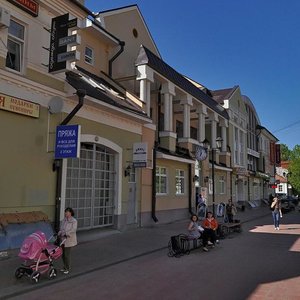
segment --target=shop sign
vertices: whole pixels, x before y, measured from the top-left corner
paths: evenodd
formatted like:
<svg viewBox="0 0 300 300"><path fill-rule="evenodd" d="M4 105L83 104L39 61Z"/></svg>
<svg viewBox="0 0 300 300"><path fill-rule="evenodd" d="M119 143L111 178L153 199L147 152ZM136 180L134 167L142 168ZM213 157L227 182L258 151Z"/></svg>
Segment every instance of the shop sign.
<svg viewBox="0 0 300 300"><path fill-rule="evenodd" d="M133 167L138 168L146 167L147 165L147 143L134 143L133 146Z"/></svg>
<svg viewBox="0 0 300 300"><path fill-rule="evenodd" d="M249 176L248 170L245 168L239 167L235 167L237 168L233 168L233 170L236 175Z"/></svg>
<svg viewBox="0 0 300 300"><path fill-rule="evenodd" d="M35 17L39 16L38 15L39 9L39 5L36 1L32 0L7 0L11 3L28 13Z"/></svg>
<svg viewBox="0 0 300 300"><path fill-rule="evenodd" d="M69 14L65 14L54 18L52 20L51 26L49 54L49 63L48 72L53 74L61 72L67 70L67 61L75 61L79 59L79 52L75 51L69 51L71 46L75 44L80 44L80 38L76 35L69 35L69 29L78 29L77 19L73 19L69 20Z"/></svg>
<svg viewBox="0 0 300 300"><path fill-rule="evenodd" d="M55 159L72 158L79 158L80 156L80 137L81 129L80 125L59 125L61 126L57 126L56 132L55 155Z"/></svg>
<svg viewBox="0 0 300 300"><path fill-rule="evenodd" d="M0 109L28 116L32 117L37 118L39 117L40 107L38 104L32 103L32 102L17 98L2 94L0 94Z"/></svg>
<svg viewBox="0 0 300 300"><path fill-rule="evenodd" d="M260 172L257 171L255 175L258 177L264 178L265 179L269 179L270 177L268 174Z"/></svg>

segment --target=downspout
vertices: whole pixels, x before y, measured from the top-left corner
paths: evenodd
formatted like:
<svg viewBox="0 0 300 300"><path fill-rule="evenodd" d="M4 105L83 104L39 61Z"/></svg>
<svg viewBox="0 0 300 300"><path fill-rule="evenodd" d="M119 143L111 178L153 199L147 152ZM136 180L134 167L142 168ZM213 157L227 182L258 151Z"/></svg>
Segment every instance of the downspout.
<svg viewBox="0 0 300 300"><path fill-rule="evenodd" d="M62 184L61 186L62 180L62 159L55 159L53 165L53 171L57 172L56 182L55 211L55 222L54 227L56 232L60 231L59 230L60 218L61 200ZM86 94L85 90L78 89L76 93L79 99L79 103L76 106L71 112L60 124L61 125L66 125L75 115L80 109L83 105L84 98Z"/></svg>
<svg viewBox="0 0 300 300"><path fill-rule="evenodd" d="M191 214L193 214L192 207L192 166L193 165L189 164L189 170L188 185L189 189L188 192L188 198L189 196L188 200L189 212Z"/></svg>
<svg viewBox="0 0 300 300"><path fill-rule="evenodd" d="M156 141L154 146L153 153L153 161L152 178L152 200L151 213L152 219L155 221L153 222L158 222L158 218L156 216L156 155L157 147L157 143Z"/></svg>
<svg viewBox="0 0 300 300"><path fill-rule="evenodd" d="M118 52L109 60L109 76L112 77L112 64L115 59L124 51L125 42L123 41L119 41L120 48Z"/></svg>

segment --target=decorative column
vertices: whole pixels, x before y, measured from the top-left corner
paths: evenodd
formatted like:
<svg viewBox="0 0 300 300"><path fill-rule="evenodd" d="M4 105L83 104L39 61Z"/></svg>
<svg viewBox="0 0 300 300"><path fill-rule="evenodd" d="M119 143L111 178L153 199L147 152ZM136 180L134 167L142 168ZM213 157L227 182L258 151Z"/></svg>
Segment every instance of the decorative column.
<svg viewBox="0 0 300 300"><path fill-rule="evenodd" d="M190 137L190 108L192 105L192 96L188 95L186 95L185 99L181 100L180 103L181 104L183 105L183 138L185 139L189 139Z"/></svg>
<svg viewBox="0 0 300 300"><path fill-rule="evenodd" d="M202 143L205 138L205 116L207 113L207 109L203 104L199 105L197 110L198 116L198 135L197 137L199 142Z"/></svg>
<svg viewBox="0 0 300 300"><path fill-rule="evenodd" d="M173 97L175 94L175 86L171 82L167 82L162 85L161 93L164 95L164 131L174 132L173 131Z"/></svg>
<svg viewBox="0 0 300 300"><path fill-rule="evenodd" d="M228 129L224 126L222 126L221 129L221 135L223 136L221 136L223 140L221 151L224 152L228 151L227 150L227 133L226 129Z"/></svg>
<svg viewBox="0 0 300 300"><path fill-rule="evenodd" d="M153 71L151 68L146 65L139 65L137 68L138 73L137 80L140 81L140 99L144 102L145 106L145 109L148 117L150 117L151 99L151 95L150 82L154 82Z"/></svg>

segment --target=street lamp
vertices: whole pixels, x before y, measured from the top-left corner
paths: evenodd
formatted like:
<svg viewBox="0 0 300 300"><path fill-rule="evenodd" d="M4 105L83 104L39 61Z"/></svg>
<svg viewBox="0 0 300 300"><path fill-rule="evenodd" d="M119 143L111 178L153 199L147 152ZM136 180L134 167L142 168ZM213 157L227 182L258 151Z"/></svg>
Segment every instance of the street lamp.
<svg viewBox="0 0 300 300"><path fill-rule="evenodd" d="M216 147L218 148L214 148L210 149L212 150L212 198L213 212L213 216L215 216L215 156L216 150L220 149L222 146L223 139L220 137L219 136L216 140ZM205 144L208 146L209 144L207 140L205 140L204 139L203 144Z"/></svg>

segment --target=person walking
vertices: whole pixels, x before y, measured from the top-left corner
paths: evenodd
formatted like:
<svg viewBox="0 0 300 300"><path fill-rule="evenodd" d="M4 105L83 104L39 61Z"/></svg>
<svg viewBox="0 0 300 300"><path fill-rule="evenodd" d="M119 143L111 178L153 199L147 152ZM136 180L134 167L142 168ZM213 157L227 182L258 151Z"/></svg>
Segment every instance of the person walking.
<svg viewBox="0 0 300 300"><path fill-rule="evenodd" d="M63 248L63 253L62 257L64 266L62 270L61 271L65 274L69 274L71 265L71 248L77 245L77 238L76 234L77 228L77 221L74 217L74 212L72 208L68 207L65 210L65 217L61 222L60 226L60 230L58 234L61 238L66 240L62 246Z"/></svg>
<svg viewBox="0 0 300 300"><path fill-rule="evenodd" d="M272 201L271 207L272 211L272 215L274 224L275 230L279 230L280 220L281 217L282 219L281 202L278 198L279 197L274 197Z"/></svg>

